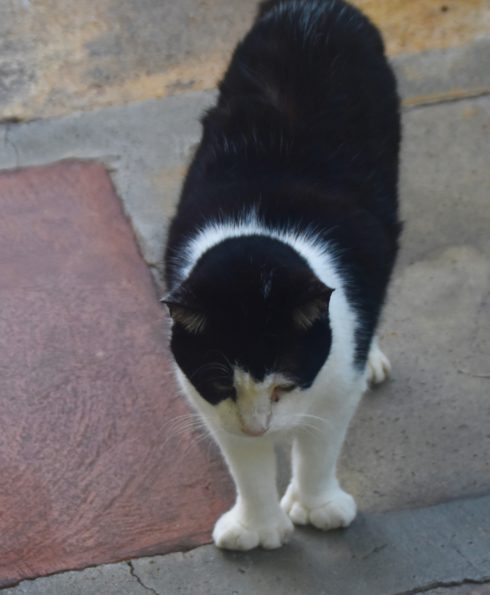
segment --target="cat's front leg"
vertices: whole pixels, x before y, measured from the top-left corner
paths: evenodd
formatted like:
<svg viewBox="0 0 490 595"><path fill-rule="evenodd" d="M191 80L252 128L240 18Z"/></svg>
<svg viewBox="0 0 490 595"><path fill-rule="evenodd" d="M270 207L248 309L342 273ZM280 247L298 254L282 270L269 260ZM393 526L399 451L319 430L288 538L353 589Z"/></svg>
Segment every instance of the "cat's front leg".
<svg viewBox="0 0 490 595"><path fill-rule="evenodd" d="M357 509L353 497L341 488L336 476L336 465L348 425L354 409L350 412L343 411L341 415L325 420L310 418L306 427L298 429L293 446L292 459L292 480L281 502L281 506L295 524L302 525L311 524L320 529L327 530L348 526L355 518Z"/></svg>
<svg viewBox="0 0 490 595"><path fill-rule="evenodd" d="M277 548L287 542L293 530L293 524L287 515L280 507L276 484L275 467L275 455L272 441L267 438L244 438L222 435L217 438L234 479L237 492L236 504L218 520L213 530L213 540L218 547L234 550L249 550L259 546L268 549Z"/></svg>

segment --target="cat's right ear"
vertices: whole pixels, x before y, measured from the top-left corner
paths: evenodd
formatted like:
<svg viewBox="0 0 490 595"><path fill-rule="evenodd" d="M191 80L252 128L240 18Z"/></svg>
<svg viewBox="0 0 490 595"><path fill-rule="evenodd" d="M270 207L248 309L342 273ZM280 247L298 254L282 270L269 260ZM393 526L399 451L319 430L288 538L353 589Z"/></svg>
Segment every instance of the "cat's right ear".
<svg viewBox="0 0 490 595"><path fill-rule="evenodd" d="M205 315L192 302L185 298L177 292L172 292L160 298L160 302L167 306L169 313L175 324L179 324L188 332L196 335L202 333L206 326L207 321Z"/></svg>

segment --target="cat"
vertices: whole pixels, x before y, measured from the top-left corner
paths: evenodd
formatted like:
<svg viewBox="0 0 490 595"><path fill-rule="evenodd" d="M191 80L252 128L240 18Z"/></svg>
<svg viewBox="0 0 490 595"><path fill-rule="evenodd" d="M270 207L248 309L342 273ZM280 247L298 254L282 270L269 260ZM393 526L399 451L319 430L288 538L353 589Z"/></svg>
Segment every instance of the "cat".
<svg viewBox="0 0 490 595"><path fill-rule="evenodd" d="M212 536L216 546L229 549L276 548L287 542L295 524L310 524L323 530L349 526L356 514L356 501L339 486L335 468L350 420L369 382L378 383L386 379L391 365L378 345L376 330L398 249L400 232L397 191L400 136L399 100L394 76L385 56L383 41L377 29L362 13L342 0L271 0L261 3L253 27L236 48L221 83L216 104L202 117L203 135L186 177L176 213L170 224L164 260L167 293L163 299L172 320L170 344L179 383L221 449L236 486L236 504L217 521ZM280 501L276 481L274 443L285 436L292 440L292 480Z"/></svg>

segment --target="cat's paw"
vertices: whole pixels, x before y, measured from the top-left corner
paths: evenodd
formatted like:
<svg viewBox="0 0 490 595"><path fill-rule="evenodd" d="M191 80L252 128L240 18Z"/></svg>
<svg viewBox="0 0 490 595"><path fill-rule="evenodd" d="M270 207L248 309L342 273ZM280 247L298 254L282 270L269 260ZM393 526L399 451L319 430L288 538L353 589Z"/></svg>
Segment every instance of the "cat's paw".
<svg viewBox="0 0 490 595"><path fill-rule="evenodd" d="M367 366L367 380L372 385L379 384L385 381L389 377L391 370L391 365L389 360L385 354L381 350L376 340L374 341L369 352Z"/></svg>
<svg viewBox="0 0 490 595"><path fill-rule="evenodd" d="M310 524L322 530L328 530L341 528L349 526L356 516L357 509L355 501L351 495L339 488L335 489L328 493L323 502L317 503L311 507L307 506L298 494L294 487L290 485L287 490L281 501L281 507L287 513L294 524L301 525Z"/></svg>
<svg viewBox="0 0 490 595"><path fill-rule="evenodd" d="M293 531L294 527L288 516L280 509L272 517L261 523L253 522L234 507L219 518L214 528L213 535L213 541L217 547L225 549L246 551L260 546L266 549L277 549L288 541Z"/></svg>

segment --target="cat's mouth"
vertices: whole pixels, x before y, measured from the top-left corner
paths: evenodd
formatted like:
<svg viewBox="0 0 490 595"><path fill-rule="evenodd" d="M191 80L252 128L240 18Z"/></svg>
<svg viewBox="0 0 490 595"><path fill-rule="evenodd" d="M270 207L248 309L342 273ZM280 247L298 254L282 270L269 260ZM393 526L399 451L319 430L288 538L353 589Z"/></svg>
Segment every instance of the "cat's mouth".
<svg viewBox="0 0 490 595"><path fill-rule="evenodd" d="M257 429L243 428L242 426L242 432L248 436L254 437L258 437L262 436L267 432L268 428L261 429Z"/></svg>

